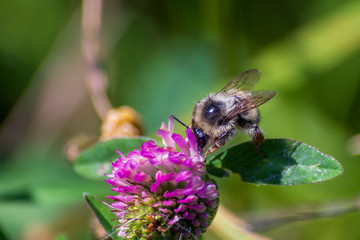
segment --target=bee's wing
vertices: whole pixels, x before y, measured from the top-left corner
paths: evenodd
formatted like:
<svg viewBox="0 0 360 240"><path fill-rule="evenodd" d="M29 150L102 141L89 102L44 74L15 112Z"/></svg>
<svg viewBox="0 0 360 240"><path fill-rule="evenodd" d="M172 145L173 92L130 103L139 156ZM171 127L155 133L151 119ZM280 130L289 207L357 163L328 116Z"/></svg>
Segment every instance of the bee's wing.
<svg viewBox="0 0 360 240"><path fill-rule="evenodd" d="M236 105L230 113L228 113L225 120L228 121L235 118L236 117L240 114L244 112L248 111L259 106L263 104L272 98L276 93L275 91L257 90L258 91L244 92L238 94L238 98L234 105Z"/></svg>
<svg viewBox="0 0 360 240"><path fill-rule="evenodd" d="M260 70L256 69L252 69L244 72L240 74L231 81L222 89L217 93L219 93L223 92L224 93L229 91L230 90L241 90L247 92L251 91L254 87L254 86L259 80L261 76L261 74Z"/></svg>

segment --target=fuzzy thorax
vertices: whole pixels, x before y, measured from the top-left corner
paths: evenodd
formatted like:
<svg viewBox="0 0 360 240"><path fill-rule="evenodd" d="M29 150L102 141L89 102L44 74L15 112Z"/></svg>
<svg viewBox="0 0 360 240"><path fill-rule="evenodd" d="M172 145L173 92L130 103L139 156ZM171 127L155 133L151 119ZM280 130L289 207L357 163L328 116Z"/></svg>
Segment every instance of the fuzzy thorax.
<svg viewBox="0 0 360 240"><path fill-rule="evenodd" d="M208 96L197 103L194 109L193 116L193 124L203 131L203 132L211 137L219 137L222 133L230 131L233 129L236 123L236 119L232 119L227 122L222 121L228 114L234 110L235 106L235 101L233 96L222 94L216 94L211 93ZM216 104L219 108L220 112L218 117L213 120L209 120L206 116L205 112L209 104Z"/></svg>

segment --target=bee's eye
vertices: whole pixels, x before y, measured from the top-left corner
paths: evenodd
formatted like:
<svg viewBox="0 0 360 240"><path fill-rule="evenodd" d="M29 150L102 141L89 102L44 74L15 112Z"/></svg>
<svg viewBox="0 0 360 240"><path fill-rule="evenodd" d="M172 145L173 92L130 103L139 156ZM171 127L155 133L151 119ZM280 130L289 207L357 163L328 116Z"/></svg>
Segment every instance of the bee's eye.
<svg viewBox="0 0 360 240"><path fill-rule="evenodd" d="M217 104L211 104L206 107L205 106L204 113L204 114L206 118L207 119L211 121L216 119L219 115L220 114L220 110Z"/></svg>

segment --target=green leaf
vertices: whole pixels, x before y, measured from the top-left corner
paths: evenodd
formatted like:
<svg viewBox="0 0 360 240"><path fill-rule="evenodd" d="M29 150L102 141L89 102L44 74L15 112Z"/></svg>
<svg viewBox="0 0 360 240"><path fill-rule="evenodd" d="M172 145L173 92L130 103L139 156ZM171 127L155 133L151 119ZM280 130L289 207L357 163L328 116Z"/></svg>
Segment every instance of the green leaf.
<svg viewBox="0 0 360 240"><path fill-rule="evenodd" d="M138 137L136 138L129 138L113 139L108 141L100 142L88 149L83 151L78 157L75 162L74 166L74 170L80 175L91 179L104 180L104 173L110 173L111 168L111 164L110 160L115 161L119 156L116 151L119 151L125 155L127 155L129 151L133 151L135 149L140 147L142 143L152 140L144 137Z"/></svg>
<svg viewBox="0 0 360 240"><path fill-rule="evenodd" d="M319 182L331 179L343 173L342 167L338 161L331 156L323 154L317 149L302 142L288 139L267 139L260 147L260 151L266 158L259 154L251 143L247 142L233 147L217 155L209 162L207 167L211 169L216 168L220 171L224 168L241 175L243 181L252 183L261 184L290 185L313 183Z"/></svg>
<svg viewBox="0 0 360 240"><path fill-rule="evenodd" d="M85 201L88 206L96 216L100 223L104 228L106 231L114 240L121 239L117 234L115 229L118 224L118 221L113 220L117 218L116 215L109 209L110 208L97 199L92 195L84 193L84 197Z"/></svg>
<svg viewBox="0 0 360 240"><path fill-rule="evenodd" d="M206 164L206 169L208 173L214 176L219 177L227 177L229 176L229 172L222 168L222 165L221 161L213 160L212 160Z"/></svg>

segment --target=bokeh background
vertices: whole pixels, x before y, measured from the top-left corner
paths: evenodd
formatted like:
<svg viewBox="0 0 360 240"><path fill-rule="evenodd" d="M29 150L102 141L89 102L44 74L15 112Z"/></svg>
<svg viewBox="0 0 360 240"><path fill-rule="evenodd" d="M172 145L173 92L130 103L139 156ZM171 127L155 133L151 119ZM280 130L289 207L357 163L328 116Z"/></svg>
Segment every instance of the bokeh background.
<svg viewBox="0 0 360 240"><path fill-rule="evenodd" d="M360 191L360 173L359 144L352 137L360 132L360 2L356 0L297 0L293 1L243 0L155 1L105 0L103 4L103 19L101 27L101 67L108 76L108 96L113 106L130 105L142 115L147 135L154 138L159 125L173 113L185 123L190 123L192 109L195 103L209 92L218 90L239 73L255 67L262 71L262 79L257 86L258 89L276 90L277 96L260 108L262 116L261 126L268 138L290 138L303 141L338 159L346 173L330 181L318 184L286 187L276 186L259 186L243 183L238 175L218 180L222 203L234 213L247 220L264 218L286 209L320 206L335 201L356 199ZM4 235L11 239L51 239L59 234L64 234L70 239L91 239L89 227L89 212L84 203L81 193L90 192L100 197L108 194L106 183L87 180L75 174L63 153L65 142L76 134L84 133L98 136L101 122L94 109L84 83L84 70L81 49L81 2L66 0L59 1L41 0L33 1L14 0L0 2L0 144L0 238ZM259 234L275 239L360 239L360 218L358 210L354 211L337 216L292 222L271 229L263 230ZM229 146L249 139L239 135L230 142ZM221 239L210 232L206 239ZM178 132L184 131L181 126L176 126Z"/></svg>

